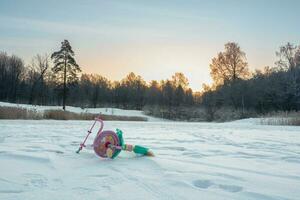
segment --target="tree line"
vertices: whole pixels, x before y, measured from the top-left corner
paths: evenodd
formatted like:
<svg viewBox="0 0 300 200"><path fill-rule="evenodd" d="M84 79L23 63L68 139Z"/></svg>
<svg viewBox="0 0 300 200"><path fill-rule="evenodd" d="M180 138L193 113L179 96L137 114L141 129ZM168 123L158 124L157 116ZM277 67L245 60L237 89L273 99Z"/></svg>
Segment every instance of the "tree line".
<svg viewBox="0 0 300 200"><path fill-rule="evenodd" d="M277 59L274 67L267 66L262 69L251 73L248 68L248 64L246 60L246 55L237 43L230 42L225 45L225 50L212 59L210 66L212 78L214 82L212 86L204 85L204 91L202 97L202 105L206 108L208 119L215 120L215 113L220 109L225 107L240 111L240 118L247 117L247 113L250 111L260 114L264 114L275 111L300 111L300 46L289 43L280 47L276 53Z"/></svg>
<svg viewBox="0 0 300 200"><path fill-rule="evenodd" d="M35 104L40 105L62 105L65 110L65 105L85 107L99 107L108 106L132 109L142 109L146 106L153 106L162 107L176 111L178 107L195 108L205 109L206 120L215 120L217 112L224 108L240 111L240 118L246 117L249 111L262 114L274 111L298 111L300 107L300 46L289 43L280 47L276 53L277 61L273 67L268 66L261 70L250 71L245 54L237 43L229 42L225 44L225 49L217 54L211 61L210 68L213 85L204 85L201 93L194 93L190 87L188 80L183 73L175 73L170 79L158 81L154 80L147 83L142 77L131 72L126 77L119 81L111 81L101 75L80 73L81 69L75 60L75 55L69 42L64 39L59 50L49 55L36 55L29 64L25 65L22 59L14 55L8 55L4 52L0 53L0 101ZM169 115L170 118L181 114L177 113Z"/></svg>
<svg viewBox="0 0 300 200"><path fill-rule="evenodd" d="M4 52L0 53L0 101L20 103L26 103L38 105L62 105L64 110L66 105L85 107L94 107L109 106L134 109L141 109L146 105L180 106L183 105L188 106L194 104L193 91L189 87L188 80L183 73L175 73L170 80L154 81L148 83L140 76L131 72L126 77L119 81L111 81L104 77L98 74L84 74L78 75L81 70L74 57L74 53L70 44L67 40L64 40L59 51L54 52L51 56L47 55L36 55L29 64L26 66L20 57L14 55L10 56Z"/></svg>

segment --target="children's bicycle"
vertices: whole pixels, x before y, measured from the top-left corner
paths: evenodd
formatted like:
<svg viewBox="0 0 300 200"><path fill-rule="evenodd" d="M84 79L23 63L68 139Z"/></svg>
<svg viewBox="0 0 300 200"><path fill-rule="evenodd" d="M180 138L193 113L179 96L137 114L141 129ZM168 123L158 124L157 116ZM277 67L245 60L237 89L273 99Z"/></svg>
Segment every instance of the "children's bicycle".
<svg viewBox="0 0 300 200"><path fill-rule="evenodd" d="M154 154L148 148L138 145L125 144L124 142L123 135L122 131L120 129L116 129L116 132L115 132L111 130L104 130L103 132L104 122L99 118L101 117L97 117L94 122L90 129L89 129L87 134L76 153L79 153L82 149L86 147L85 143L90 135L97 122L99 122L101 126L97 133L97 134L92 145L91 145L93 148L95 153L99 156L103 158L109 158L113 159L118 156L121 151L123 150L131 152L138 154L149 156L154 156Z"/></svg>

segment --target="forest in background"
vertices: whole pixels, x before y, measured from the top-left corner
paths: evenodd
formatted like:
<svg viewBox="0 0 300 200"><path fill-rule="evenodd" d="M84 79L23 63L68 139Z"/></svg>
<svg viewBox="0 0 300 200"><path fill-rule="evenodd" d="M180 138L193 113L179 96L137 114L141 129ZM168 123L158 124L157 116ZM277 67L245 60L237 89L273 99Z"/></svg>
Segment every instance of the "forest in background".
<svg viewBox="0 0 300 200"><path fill-rule="evenodd" d="M230 120L263 115L274 112L285 111L283 112L299 111L300 107L300 46L289 43L280 47L276 53L277 61L273 67L267 66L262 70L249 71L246 55L237 43L231 42L225 44L225 49L213 58L209 67L213 81L213 85L203 85L203 91L194 93L189 86L188 80L183 73L175 73L171 78L166 80L146 82L142 77L131 72L126 77L119 81L111 81L101 75L81 73L81 69L75 60L74 53L65 39L60 50L49 55L36 55L31 62L26 64L19 56L8 54L4 52L0 52L0 101L41 105L62 105L64 100L67 105L83 107L113 107L143 110L148 114L165 118L198 121Z"/></svg>

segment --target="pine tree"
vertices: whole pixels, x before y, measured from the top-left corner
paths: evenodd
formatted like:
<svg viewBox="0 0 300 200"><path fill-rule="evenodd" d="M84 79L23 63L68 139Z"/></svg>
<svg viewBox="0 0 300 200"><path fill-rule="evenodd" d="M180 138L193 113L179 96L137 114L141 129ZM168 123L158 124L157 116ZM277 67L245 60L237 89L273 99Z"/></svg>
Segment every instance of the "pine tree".
<svg viewBox="0 0 300 200"><path fill-rule="evenodd" d="M67 95L67 85L69 85L77 81L78 80L77 73L82 71L81 70L79 66L76 62L74 58L74 53L70 44L68 40L64 40L61 44L61 48L60 50L55 52L51 55L51 59L55 60L54 61L54 66L52 69L58 79L62 79L63 89L63 110L65 110L65 107Z"/></svg>

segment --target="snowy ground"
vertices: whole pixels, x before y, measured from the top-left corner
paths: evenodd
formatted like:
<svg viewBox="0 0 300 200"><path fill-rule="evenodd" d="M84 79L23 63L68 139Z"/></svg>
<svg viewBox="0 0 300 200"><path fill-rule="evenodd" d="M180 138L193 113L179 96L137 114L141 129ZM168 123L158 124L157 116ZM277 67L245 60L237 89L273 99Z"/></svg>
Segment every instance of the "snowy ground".
<svg viewBox="0 0 300 200"><path fill-rule="evenodd" d="M143 117L147 119L149 121L168 121L166 120L165 120L149 116L144 114L143 111L137 110L127 110L115 108L85 108L83 109L79 107L66 106L66 110L71 112L78 113L85 113L100 114L113 115L120 116ZM37 105L21 104L12 103L4 102L0 102L0 106L15 107L23 108L36 111L38 112L42 112L42 113L46 110L62 110L62 106L41 106Z"/></svg>
<svg viewBox="0 0 300 200"><path fill-rule="evenodd" d="M124 132L125 142L145 145L153 149L157 157L137 157L123 151L115 160L104 160L95 156L92 150L84 150L79 155L74 153L90 125L91 121L61 121L41 120L37 121L3 120L0 123L0 199L101 199L194 199L247 200L256 199L271 200L300 199L300 127L286 127L257 125L247 121L218 124L214 123L183 123L161 122L106 122L106 129L121 128Z"/></svg>

